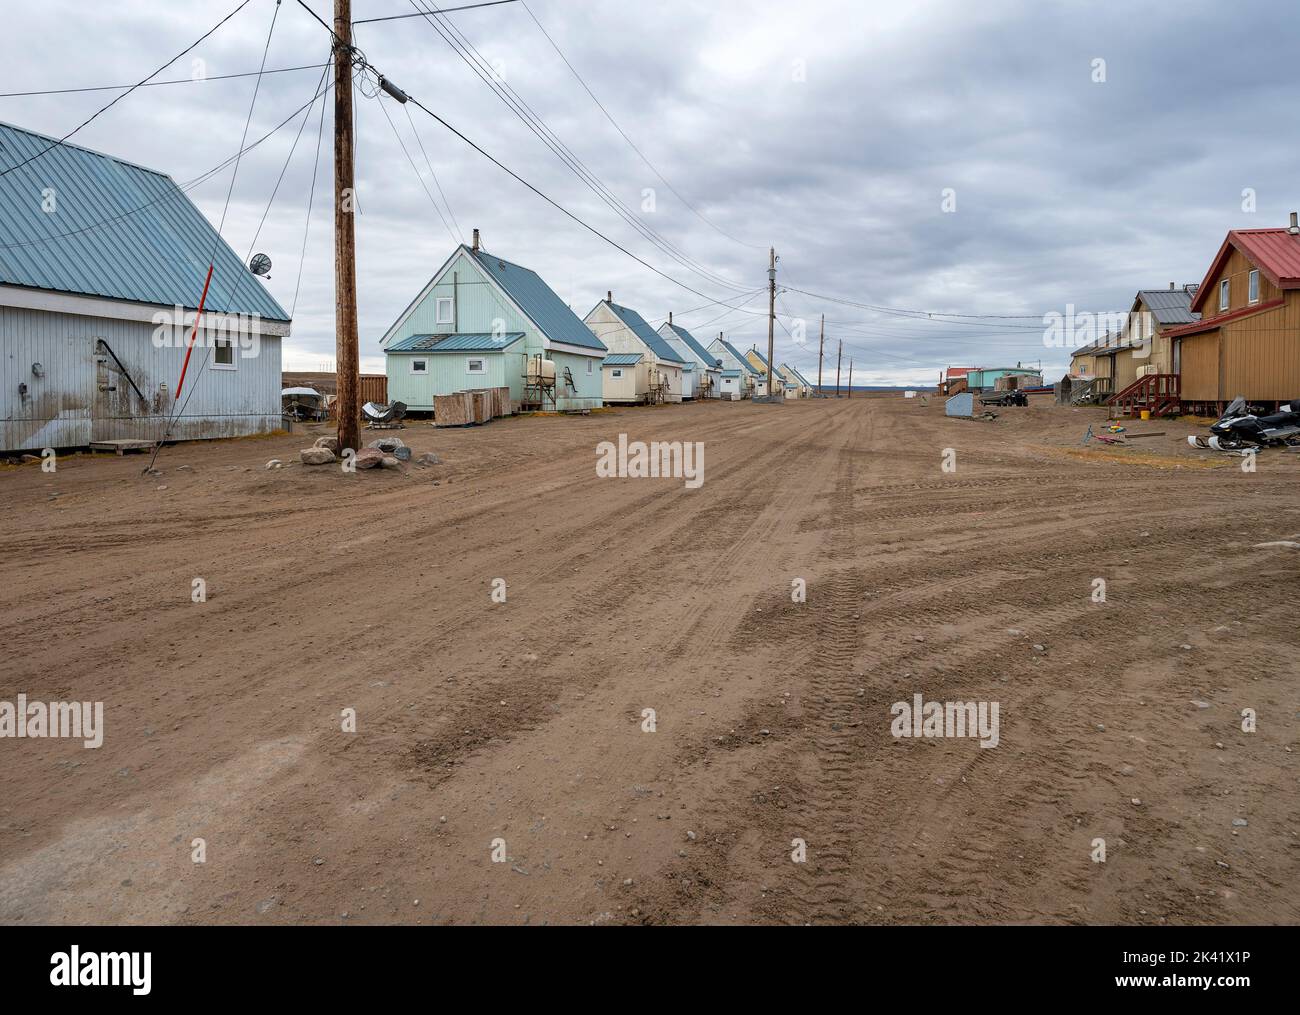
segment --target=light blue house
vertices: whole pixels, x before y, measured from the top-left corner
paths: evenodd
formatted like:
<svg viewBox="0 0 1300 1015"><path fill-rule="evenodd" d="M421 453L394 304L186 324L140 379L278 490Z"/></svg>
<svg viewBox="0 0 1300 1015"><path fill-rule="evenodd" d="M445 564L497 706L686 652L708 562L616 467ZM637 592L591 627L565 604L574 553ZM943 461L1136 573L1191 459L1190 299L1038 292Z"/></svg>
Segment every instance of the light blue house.
<svg viewBox="0 0 1300 1015"><path fill-rule="evenodd" d="M385 352L389 400L405 402L410 410L432 411L434 397L474 388L509 387L512 403L539 409L565 411L593 409L603 405L601 361L609 351L536 273L482 250L475 229L473 247L460 244L380 340Z"/></svg>
<svg viewBox="0 0 1300 1015"><path fill-rule="evenodd" d="M687 330L674 323L670 311L668 319L659 329L659 333L687 362L686 374L691 376L685 385L684 398L721 398L721 372L717 357L707 351L703 345Z"/></svg>

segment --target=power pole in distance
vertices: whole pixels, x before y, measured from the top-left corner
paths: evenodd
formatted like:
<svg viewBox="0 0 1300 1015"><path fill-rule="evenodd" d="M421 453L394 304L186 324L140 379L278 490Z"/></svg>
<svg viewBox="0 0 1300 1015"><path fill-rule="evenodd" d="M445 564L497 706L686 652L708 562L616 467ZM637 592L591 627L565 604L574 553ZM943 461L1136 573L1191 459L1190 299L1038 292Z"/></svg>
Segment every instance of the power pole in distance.
<svg viewBox="0 0 1300 1015"><path fill-rule="evenodd" d="M334 131L336 342L336 367L339 448L358 448L359 396L359 363L356 294L355 245L353 210L355 203L354 180L352 48L351 0L334 0Z"/></svg>
<svg viewBox="0 0 1300 1015"><path fill-rule="evenodd" d="M840 398L840 384L842 357L842 340L839 341L837 356L837 370L836 393L836 398Z"/></svg>
<svg viewBox="0 0 1300 1015"><path fill-rule="evenodd" d="M769 249L770 258L768 274L769 278L769 308L768 347L767 394L769 398L773 395L774 369L773 370L776 280L776 257L774 248Z"/></svg>
<svg viewBox="0 0 1300 1015"><path fill-rule="evenodd" d="M853 382L853 359L851 356L847 390L847 397L852 398Z"/></svg>
<svg viewBox="0 0 1300 1015"><path fill-rule="evenodd" d="M819 347L819 362L817 391L819 396L822 392L822 371L824 347L824 312L821 316Z"/></svg>

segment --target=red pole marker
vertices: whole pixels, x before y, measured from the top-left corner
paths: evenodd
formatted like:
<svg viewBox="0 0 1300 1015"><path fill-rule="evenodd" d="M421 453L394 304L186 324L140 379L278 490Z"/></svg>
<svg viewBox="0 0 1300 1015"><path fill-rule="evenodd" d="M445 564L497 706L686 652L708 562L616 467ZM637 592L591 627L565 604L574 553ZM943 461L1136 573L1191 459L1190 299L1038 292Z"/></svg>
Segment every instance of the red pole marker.
<svg viewBox="0 0 1300 1015"><path fill-rule="evenodd" d="M176 391L176 400L179 400L192 350L194 340L196 336L213 272L213 264L210 264L197 310L193 329L187 343L186 353Z"/></svg>

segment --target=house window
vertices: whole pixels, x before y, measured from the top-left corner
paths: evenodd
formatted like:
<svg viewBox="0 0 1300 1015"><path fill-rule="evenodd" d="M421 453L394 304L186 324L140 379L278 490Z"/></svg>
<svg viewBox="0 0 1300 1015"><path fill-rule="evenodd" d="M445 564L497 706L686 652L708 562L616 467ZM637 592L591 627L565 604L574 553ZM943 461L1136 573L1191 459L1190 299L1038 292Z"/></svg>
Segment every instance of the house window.
<svg viewBox="0 0 1300 1015"><path fill-rule="evenodd" d="M1228 309L1230 300L1230 291L1228 278L1220 281L1219 304L1219 310L1224 311Z"/></svg>
<svg viewBox="0 0 1300 1015"><path fill-rule="evenodd" d="M622 370L619 368L611 368L611 378L622 378Z"/></svg>
<svg viewBox="0 0 1300 1015"><path fill-rule="evenodd" d="M467 359L466 364L466 372L470 374L483 374L486 372L485 363L485 359L477 357L472 357Z"/></svg>
<svg viewBox="0 0 1300 1015"><path fill-rule="evenodd" d="M1259 301L1259 273L1258 269L1254 269L1249 272L1248 279L1248 302L1255 303Z"/></svg>
<svg viewBox="0 0 1300 1015"><path fill-rule="evenodd" d="M588 375L592 375L594 371L594 360L590 358L586 359L586 371Z"/></svg>
<svg viewBox="0 0 1300 1015"><path fill-rule="evenodd" d="M233 343L227 338L215 338L213 346L213 356L212 365L214 369L223 369L232 370L236 369Z"/></svg>
<svg viewBox="0 0 1300 1015"><path fill-rule="evenodd" d="M410 371L413 374L428 374L428 359L416 358L411 360Z"/></svg>
<svg viewBox="0 0 1300 1015"><path fill-rule="evenodd" d="M452 298L445 298L441 297L436 299L436 324L453 324L453 302Z"/></svg>

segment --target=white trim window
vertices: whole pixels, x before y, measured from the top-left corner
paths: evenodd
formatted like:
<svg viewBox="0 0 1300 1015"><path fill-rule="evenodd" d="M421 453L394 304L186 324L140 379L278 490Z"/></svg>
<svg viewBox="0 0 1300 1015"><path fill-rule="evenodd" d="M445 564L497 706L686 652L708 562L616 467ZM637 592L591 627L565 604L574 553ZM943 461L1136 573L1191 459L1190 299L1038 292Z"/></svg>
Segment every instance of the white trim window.
<svg viewBox="0 0 1300 1015"><path fill-rule="evenodd" d="M429 372L429 363L427 358L412 358L410 362L410 373L414 375L427 375Z"/></svg>
<svg viewBox="0 0 1300 1015"><path fill-rule="evenodd" d="M454 324L453 300L449 297L437 297L435 303L435 322L440 325L447 324Z"/></svg>
<svg viewBox="0 0 1300 1015"><path fill-rule="evenodd" d="M1260 296L1259 269L1253 269L1249 272L1248 279L1248 302L1253 304L1259 302Z"/></svg>
<svg viewBox="0 0 1300 1015"><path fill-rule="evenodd" d="M611 368L611 378L622 378L622 368Z"/></svg>
<svg viewBox="0 0 1300 1015"><path fill-rule="evenodd" d="M469 357L466 361L466 374L477 374L481 375L486 373L486 360L482 357Z"/></svg>
<svg viewBox="0 0 1300 1015"><path fill-rule="evenodd" d="M213 339L211 368L217 370L237 370L237 358L233 341L228 338L217 337Z"/></svg>
<svg viewBox="0 0 1300 1015"><path fill-rule="evenodd" d="M593 375L594 371L594 360L591 358L587 358L586 363L586 373L589 375Z"/></svg>
<svg viewBox="0 0 1300 1015"><path fill-rule="evenodd" d="M1219 292L1219 311L1225 311L1229 308L1230 300L1230 282L1227 278L1220 281Z"/></svg>

